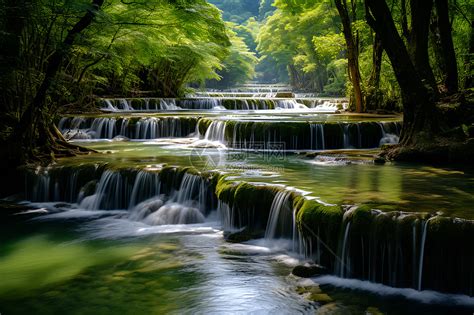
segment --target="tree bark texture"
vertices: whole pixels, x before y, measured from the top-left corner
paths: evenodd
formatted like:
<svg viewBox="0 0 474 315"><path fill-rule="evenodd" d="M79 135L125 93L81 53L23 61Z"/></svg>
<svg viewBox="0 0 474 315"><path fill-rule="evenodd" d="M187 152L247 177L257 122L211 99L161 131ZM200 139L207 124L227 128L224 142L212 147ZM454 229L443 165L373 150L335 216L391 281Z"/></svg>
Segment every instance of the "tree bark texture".
<svg viewBox="0 0 474 315"><path fill-rule="evenodd" d="M69 53L74 43L77 36L92 23L97 13L103 4L105 0L93 0L90 7L84 15L68 32L63 42L53 54L50 58L46 66L46 72L41 85L38 89L34 98L30 105L21 118L19 126L19 132L22 136L22 140L24 147L30 150L39 146L47 146L52 145L51 141L55 139L55 135L51 133L51 128L49 119L47 119L48 103L46 98L48 91L51 87L57 74L60 70L62 62Z"/></svg>
<svg viewBox="0 0 474 315"><path fill-rule="evenodd" d="M458 74L456 58L452 36L451 23L449 17L449 13L448 0L435 0L438 29L439 31L441 48L440 52L442 52L445 69L443 69L443 84L445 87L448 94L455 94L458 90Z"/></svg>
<svg viewBox="0 0 474 315"><path fill-rule="evenodd" d="M364 111L363 95L361 87L361 77L359 65L359 54L358 41L354 36L352 31L351 18L350 18L346 0L335 0L335 4L342 22L343 28L343 32L347 48L348 66L349 78L352 84L354 92L354 99L356 110L356 112L360 113Z"/></svg>
<svg viewBox="0 0 474 315"><path fill-rule="evenodd" d="M411 58L414 65L424 83L430 86L432 91L430 93L433 98L438 98L438 90L436 82L429 60L428 48L429 36L429 28L433 4L433 0L410 0L411 18L411 28L408 37L408 47Z"/></svg>
<svg viewBox="0 0 474 315"><path fill-rule="evenodd" d="M367 21L373 30L380 36L384 48L392 64L393 69L401 89L403 107L404 119L402 132L400 140L400 145L408 145L413 144L416 140L417 135L421 132L432 134L436 129L434 122L435 110L435 105L433 100L429 97L429 93L411 60L409 53L402 39L399 34L390 11L385 0L365 0L366 12L366 17Z"/></svg>
<svg viewBox="0 0 474 315"><path fill-rule="evenodd" d="M372 69L371 74L368 81L368 88L366 98L366 109L374 109L378 108L382 100L379 96L380 94L379 90L380 84L380 77L382 65L383 50L384 52L382 41L379 35L376 33L374 37L373 43L372 58Z"/></svg>

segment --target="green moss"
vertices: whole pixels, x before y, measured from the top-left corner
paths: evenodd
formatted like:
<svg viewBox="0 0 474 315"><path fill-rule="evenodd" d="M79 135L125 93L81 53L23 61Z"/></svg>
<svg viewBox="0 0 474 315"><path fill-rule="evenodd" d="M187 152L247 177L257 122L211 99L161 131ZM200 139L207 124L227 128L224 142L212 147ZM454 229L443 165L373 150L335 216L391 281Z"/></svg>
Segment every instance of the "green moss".
<svg viewBox="0 0 474 315"><path fill-rule="evenodd" d="M474 222L469 220L464 220L438 216L434 218L430 219L428 227L428 233L432 239L436 239L440 241L453 240L469 240L474 238Z"/></svg>
<svg viewBox="0 0 474 315"><path fill-rule="evenodd" d="M303 205L305 201L305 198L300 194L298 194L294 192L292 193L293 207L293 208L299 211Z"/></svg>
<svg viewBox="0 0 474 315"><path fill-rule="evenodd" d="M313 200L306 200L297 215L297 223L300 230L304 235L311 237L317 234L317 230L324 231L327 237L330 238L336 239L342 223L343 213L342 207L338 206L329 206L323 205Z"/></svg>
<svg viewBox="0 0 474 315"><path fill-rule="evenodd" d="M280 188L272 186L262 186L252 185L248 183L240 183L236 188L234 195L234 204L238 205L239 208L254 208L256 207L263 211L268 211L269 213L275 194Z"/></svg>
<svg viewBox="0 0 474 315"><path fill-rule="evenodd" d="M380 213L374 218L374 222L372 225L373 232L375 235L375 239L381 242L384 241L392 241L396 232L397 228L397 220L394 219L394 213Z"/></svg>
<svg viewBox="0 0 474 315"><path fill-rule="evenodd" d="M140 109L145 107L145 100L143 99L131 99L131 106L135 109Z"/></svg>
<svg viewBox="0 0 474 315"><path fill-rule="evenodd" d="M370 230L370 227L373 221L374 217L372 213L372 208L368 205L361 205L356 209L352 211L351 217L351 221L352 233L363 234Z"/></svg>
<svg viewBox="0 0 474 315"><path fill-rule="evenodd" d="M157 99L151 99L150 98L149 103L150 108L156 108L159 102L159 100Z"/></svg>
<svg viewBox="0 0 474 315"><path fill-rule="evenodd" d="M84 197L86 197L94 194L95 193L98 181L96 180L92 180L88 182L81 188L81 192L82 192Z"/></svg>
<svg viewBox="0 0 474 315"><path fill-rule="evenodd" d="M235 190L238 184L238 183L227 181L225 177L223 176L218 180L215 191L217 198L222 201L226 203L230 206L232 206L234 201L234 196Z"/></svg>
<svg viewBox="0 0 474 315"><path fill-rule="evenodd" d="M205 118L200 118L197 123L198 125L198 129L200 134L204 135L212 122L213 122L213 120Z"/></svg>

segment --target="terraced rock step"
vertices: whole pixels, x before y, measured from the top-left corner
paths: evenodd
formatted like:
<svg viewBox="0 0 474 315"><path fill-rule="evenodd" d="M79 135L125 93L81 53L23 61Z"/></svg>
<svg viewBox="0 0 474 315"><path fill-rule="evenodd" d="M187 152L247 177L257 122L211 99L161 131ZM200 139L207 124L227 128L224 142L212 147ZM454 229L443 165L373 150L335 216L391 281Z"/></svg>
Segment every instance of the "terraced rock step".
<svg viewBox="0 0 474 315"><path fill-rule="evenodd" d="M257 98L251 97L245 98L227 97L222 97L196 97L180 99L153 98L109 99L103 99L99 106L102 110L114 112L145 111L189 110L264 110L287 109L311 109L322 112L334 112L342 110L348 106L347 100L343 99L307 98L288 98L288 96L281 98L269 98L265 97Z"/></svg>
<svg viewBox="0 0 474 315"><path fill-rule="evenodd" d="M112 139L119 136L134 139L151 139L177 137L186 137L191 133L195 132L198 120L196 117L100 117L96 118L80 117L65 117L61 119L58 125L59 129L67 139Z"/></svg>
<svg viewBox="0 0 474 315"><path fill-rule="evenodd" d="M264 234L266 238L284 238L292 240L292 249L310 257L336 275L367 280L396 287L409 287L420 290L431 289L446 292L473 295L474 273L474 247L464 241L474 238L474 221L446 217L425 213L409 213L396 211L384 212L366 205L352 206L327 205L303 196L300 192L280 186L276 186L235 182L216 172L201 173L191 168L166 167L142 169L133 168L113 169L106 165L86 165L71 167L39 168L27 172L25 193L28 199L36 201L74 202L82 209L99 210L127 209L127 218L153 225L200 223L213 210L217 210L225 230L245 228L249 238Z"/></svg>
<svg viewBox="0 0 474 315"><path fill-rule="evenodd" d="M284 121L273 120L263 121L238 121L234 119L227 120L186 116L175 117L169 116L161 116L159 117L100 117L96 118L84 117L65 117L59 122L58 127L67 139L112 139L119 136L134 139L152 139L176 137L180 138L192 135L211 141L218 141L232 148L247 149L270 149L266 146L278 145L280 150L319 150L360 148L358 149L376 148L383 144L398 142L401 126L399 122L338 122Z"/></svg>
<svg viewBox="0 0 474 315"><path fill-rule="evenodd" d="M198 123L199 134L204 134L206 139L224 142L228 147L242 149L257 149L263 145L265 150L272 149L265 146L275 145L279 146L279 150L316 150L360 148L358 149L376 148L383 144L398 143L401 126L400 122L387 122L327 123L266 121L249 121L200 119Z"/></svg>

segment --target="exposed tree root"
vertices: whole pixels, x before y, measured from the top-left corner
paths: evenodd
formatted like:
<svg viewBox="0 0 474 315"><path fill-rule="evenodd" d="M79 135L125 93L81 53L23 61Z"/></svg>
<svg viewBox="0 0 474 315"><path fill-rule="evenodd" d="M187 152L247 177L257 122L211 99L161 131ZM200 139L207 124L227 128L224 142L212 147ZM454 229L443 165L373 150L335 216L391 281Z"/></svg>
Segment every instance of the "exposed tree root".
<svg viewBox="0 0 474 315"><path fill-rule="evenodd" d="M402 146L404 145L385 146L380 156L388 160L395 161L412 162L423 163L444 164L471 163L474 158L474 137L463 141L453 138L437 138L429 141L417 142L416 145Z"/></svg>

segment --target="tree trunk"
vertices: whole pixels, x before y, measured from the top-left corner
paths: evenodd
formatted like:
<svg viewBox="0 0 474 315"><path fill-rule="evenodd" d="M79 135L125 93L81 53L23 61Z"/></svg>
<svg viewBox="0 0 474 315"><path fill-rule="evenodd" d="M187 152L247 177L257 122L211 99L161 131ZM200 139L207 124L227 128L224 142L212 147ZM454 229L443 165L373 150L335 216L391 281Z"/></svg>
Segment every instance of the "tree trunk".
<svg viewBox="0 0 474 315"><path fill-rule="evenodd" d="M26 159L29 159L33 149L38 146L47 146L51 145L47 141L50 137L50 122L46 97L49 90L59 70L64 59L68 54L75 41L76 36L79 34L91 24L96 14L100 9L105 0L93 0L91 6L83 17L69 30L67 35L63 42L49 59L44 78L31 104L22 116L20 122L18 131L21 136L22 143L27 154Z"/></svg>
<svg viewBox="0 0 474 315"><path fill-rule="evenodd" d="M354 36L352 32L351 20L348 12L346 0L335 0L335 4L342 22L343 28L343 32L347 48L348 66L349 78L352 84L354 92L354 97L356 112L360 113L363 112L364 108L363 98L361 86L361 78L359 66L359 52L358 43Z"/></svg>
<svg viewBox="0 0 474 315"><path fill-rule="evenodd" d="M433 5L433 0L419 1L421 0L410 0L411 15L411 28L408 39L410 56L415 67L424 83L430 86L431 90L431 95L434 99L438 99L438 90L435 78L431 67L429 61L428 47L430 19Z"/></svg>
<svg viewBox="0 0 474 315"><path fill-rule="evenodd" d="M465 58L465 68L466 76L464 82L464 88L466 89L474 87L474 77L473 73L474 71L473 67L474 57L474 21L472 21L471 24L470 32L469 45L469 51Z"/></svg>
<svg viewBox="0 0 474 315"><path fill-rule="evenodd" d="M455 94L458 90L458 74L455 51L452 36L451 24L449 18L448 0L435 0L439 33L440 37L441 51L443 55L443 60L445 68L443 72L443 82L448 94Z"/></svg>
<svg viewBox="0 0 474 315"><path fill-rule="evenodd" d="M7 112L10 107L15 105L19 102L11 96L11 86L14 81L14 71L17 70L20 62L21 37L27 21L29 12L30 0L6 0L3 4L3 22L0 26L3 31L0 34L0 98L0 108L2 108L2 113Z"/></svg>
<svg viewBox="0 0 474 315"><path fill-rule="evenodd" d="M379 88L380 84L380 75L382 66L382 62L383 52L384 51L382 41L379 35L376 32L373 43L372 64L372 69L370 77L368 83L368 87L366 99L366 105L367 109L377 109L380 105L381 100Z"/></svg>
<svg viewBox="0 0 474 315"><path fill-rule="evenodd" d="M395 25L390 11L385 0L365 0L366 12L366 18L368 23L375 32L380 36L384 48L391 62L396 77L401 89L404 117L403 127L400 142L401 145L409 145L415 143L418 135L423 132L429 135L433 134L436 130L434 122L435 110L435 105L433 100L429 98L429 93L411 60L406 47Z"/></svg>

